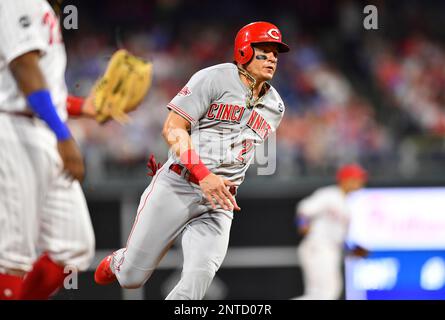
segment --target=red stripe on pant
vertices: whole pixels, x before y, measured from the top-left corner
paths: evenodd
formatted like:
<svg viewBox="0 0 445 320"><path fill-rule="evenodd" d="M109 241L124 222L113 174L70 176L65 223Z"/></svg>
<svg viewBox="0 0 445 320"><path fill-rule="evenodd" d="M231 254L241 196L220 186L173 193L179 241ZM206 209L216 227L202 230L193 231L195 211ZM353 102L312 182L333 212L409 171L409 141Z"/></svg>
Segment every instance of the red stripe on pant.
<svg viewBox="0 0 445 320"><path fill-rule="evenodd" d="M135 228L138 222L139 218L140 215L144 208L147 203L148 198L153 191L158 177L160 173L164 170L164 167L159 170L159 174L155 176L152 186L151 190L148 192L144 200L144 204L143 205L138 212L136 218L129 236L127 242L126 247L122 255L122 257L119 263L116 267L116 269L118 272L120 268L123 263L125 258L125 254L129 243Z"/></svg>

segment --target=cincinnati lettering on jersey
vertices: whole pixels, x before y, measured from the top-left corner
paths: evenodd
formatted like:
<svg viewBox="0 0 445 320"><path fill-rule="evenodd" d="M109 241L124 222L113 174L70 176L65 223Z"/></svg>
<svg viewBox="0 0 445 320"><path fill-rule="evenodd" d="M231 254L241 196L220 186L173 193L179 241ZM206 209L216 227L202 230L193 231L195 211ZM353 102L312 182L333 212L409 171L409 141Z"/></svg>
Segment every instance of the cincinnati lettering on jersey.
<svg viewBox="0 0 445 320"><path fill-rule="evenodd" d="M223 103L219 104L214 103L210 105L210 106L206 115L207 119L214 120L228 122L238 123L239 124L245 111L245 107L240 106L236 105L226 104Z"/></svg>
<svg viewBox="0 0 445 320"><path fill-rule="evenodd" d="M254 131L264 140L268 137L271 127L263 117L254 110L251 114L249 119L247 123L247 126L251 128Z"/></svg>

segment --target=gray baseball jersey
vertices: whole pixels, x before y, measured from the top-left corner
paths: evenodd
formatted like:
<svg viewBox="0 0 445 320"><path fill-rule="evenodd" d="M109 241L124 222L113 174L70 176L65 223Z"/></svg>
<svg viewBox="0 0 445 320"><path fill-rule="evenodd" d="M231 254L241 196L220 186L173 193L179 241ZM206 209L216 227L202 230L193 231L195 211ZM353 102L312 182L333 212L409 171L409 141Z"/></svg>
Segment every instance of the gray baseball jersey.
<svg viewBox="0 0 445 320"><path fill-rule="evenodd" d="M188 83L173 99L168 105L169 109L174 111L191 122L192 128L191 136L194 147L205 165L215 174L220 175L238 185L243 181L245 173L253 159L255 147L265 141L270 134L276 130L283 116L284 110L284 103L276 90L271 86L266 94L262 96L253 108L247 108L246 103L251 90L240 80L237 65L230 63L224 63L201 70L192 76ZM180 163L175 154L170 151L170 158L176 162Z"/></svg>
<svg viewBox="0 0 445 320"><path fill-rule="evenodd" d="M185 179L186 169L179 175L170 169L172 164L181 164L175 154L171 152L168 160L154 177L142 196L133 228L129 236L126 247L114 252L111 267L122 287L133 288L143 285L149 278L178 235L182 234L182 246L184 261L181 279L166 299L202 299L216 272L222 263L227 251L233 212L222 209L219 205L213 209L199 187ZM284 112L284 104L275 89L271 87L253 108L246 108L246 102L251 90L240 80L238 69L234 64L227 63L214 66L197 72L167 107L191 122L192 142L204 164L214 173L232 181L238 185L243 181L245 173L253 158L255 146L265 141L270 133L276 130Z"/></svg>

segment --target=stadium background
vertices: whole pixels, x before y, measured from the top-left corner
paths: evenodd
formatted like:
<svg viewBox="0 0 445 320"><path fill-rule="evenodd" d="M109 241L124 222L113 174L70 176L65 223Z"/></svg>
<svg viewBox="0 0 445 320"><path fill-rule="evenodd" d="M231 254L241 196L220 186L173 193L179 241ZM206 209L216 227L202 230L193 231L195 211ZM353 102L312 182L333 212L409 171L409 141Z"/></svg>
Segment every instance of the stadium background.
<svg viewBox="0 0 445 320"><path fill-rule="evenodd" d="M233 39L238 29L250 21L266 20L278 25L292 50L289 54L280 56L277 74L272 83L281 94L287 109L277 135L277 170L273 176L257 176L255 168L251 169L239 193L238 202L243 209L234 219L228 256L206 298L243 299L287 299L302 293L303 286L295 250L299 240L294 229L294 209L297 202L317 187L334 182L333 175L338 165L350 161L358 161L370 171L370 186L444 186L443 162L445 158L445 53L442 40L444 36L441 15L445 8L443 1L342 1L308 0L261 1L135 0L83 1L65 0L62 6L75 5L78 9L79 29L63 31L68 54L67 83L72 94L85 95L105 66L113 51L122 47L154 61L154 82L153 87L142 107L134 113L132 124L124 127L114 123L99 126L93 120L73 120L69 123L86 157L87 175L84 186L97 238L97 255L91 271L79 276L79 289L59 292L56 299L162 299L178 274L181 261L179 251L174 250L142 290L122 290L116 285L101 288L93 283L93 269L105 254L124 245L133 221L140 194L149 182L145 166L149 154L154 153L160 161L166 160L167 150L160 133L167 111L165 106L195 71L213 64L231 61ZM369 3L378 7L378 30L363 29L364 8Z"/></svg>

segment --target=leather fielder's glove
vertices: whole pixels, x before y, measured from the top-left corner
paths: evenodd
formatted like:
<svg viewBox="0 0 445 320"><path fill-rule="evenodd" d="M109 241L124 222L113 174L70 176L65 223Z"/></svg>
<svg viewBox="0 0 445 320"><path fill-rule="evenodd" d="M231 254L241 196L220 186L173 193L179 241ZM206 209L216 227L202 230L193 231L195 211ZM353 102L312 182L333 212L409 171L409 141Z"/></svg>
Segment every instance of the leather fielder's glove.
<svg viewBox="0 0 445 320"><path fill-rule="evenodd" d="M131 54L124 49L120 49L113 54L109 62L105 73L95 84L90 95L96 114L95 118L100 124L112 118L121 123L126 123L130 119L127 113L136 109L149 91L152 81L152 63L144 60Z"/></svg>

